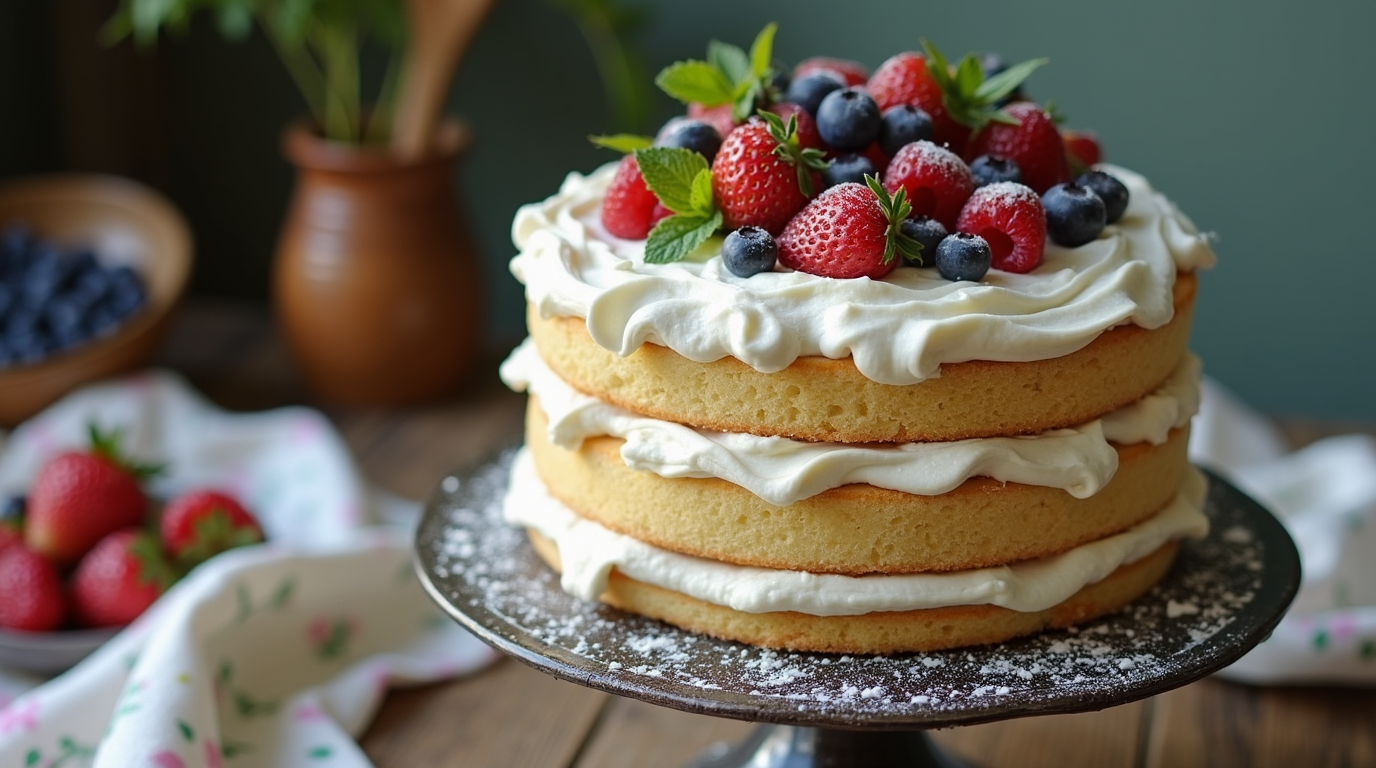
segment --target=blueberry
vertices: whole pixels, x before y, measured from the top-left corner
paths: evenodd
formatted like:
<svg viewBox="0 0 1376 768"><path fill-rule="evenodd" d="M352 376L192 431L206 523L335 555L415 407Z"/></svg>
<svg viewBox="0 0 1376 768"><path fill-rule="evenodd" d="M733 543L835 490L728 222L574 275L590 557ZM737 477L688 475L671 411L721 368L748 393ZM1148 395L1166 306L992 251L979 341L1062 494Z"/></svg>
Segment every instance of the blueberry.
<svg viewBox="0 0 1376 768"><path fill-rule="evenodd" d="M773 269L777 259L777 248L773 237L763 229L752 226L744 226L727 235L722 246L722 258L728 270L736 276L745 278Z"/></svg>
<svg viewBox="0 0 1376 768"><path fill-rule="evenodd" d="M17 526L21 524L26 510L27 500L25 495L11 495L0 506L0 527L6 525Z"/></svg>
<svg viewBox="0 0 1376 768"><path fill-rule="evenodd" d="M18 362L18 357L13 351L3 335L0 335L0 370Z"/></svg>
<svg viewBox="0 0 1376 768"><path fill-rule="evenodd" d="M843 183L851 182L865 184L864 175L877 176L877 171L869 157L853 153L848 153L837 156L822 173L824 183L827 188Z"/></svg>
<svg viewBox="0 0 1376 768"><path fill-rule="evenodd" d="M946 228L938 221L926 216L918 216L906 219L900 224L901 232L921 244L922 248L922 261L918 266L927 267L934 266L936 250L939 244L948 234Z"/></svg>
<svg viewBox="0 0 1376 768"><path fill-rule="evenodd" d="M774 74L770 81L770 86L780 97L787 92L791 83L791 75L787 67L781 61L775 60L770 64Z"/></svg>
<svg viewBox="0 0 1376 768"><path fill-rule="evenodd" d="M863 150L879 137L882 121L882 116L873 98L860 87L850 87L828 93L822 100L817 110L816 119L817 130L823 141L835 150L843 152Z"/></svg>
<svg viewBox="0 0 1376 768"><path fill-rule="evenodd" d="M716 128L702 121L685 119L668 126L655 141L655 146L690 149L702 155L710 164L716 155L722 143L722 138Z"/></svg>
<svg viewBox="0 0 1376 768"><path fill-rule="evenodd" d="M1016 162L1008 158L998 155L989 154L980 156L970 163L969 167L977 188L998 182L1008 182L1021 183L1021 171Z"/></svg>
<svg viewBox="0 0 1376 768"><path fill-rule="evenodd" d="M796 103L811 116L815 116L822 101L829 93L844 88L846 84L834 75L827 72L817 71L792 81L785 93L785 101Z"/></svg>
<svg viewBox="0 0 1376 768"><path fill-rule="evenodd" d="M44 317L47 327L55 339L65 348L85 339L87 332L85 326L85 313L81 307L66 297L60 297L49 302L44 311Z"/></svg>
<svg viewBox="0 0 1376 768"><path fill-rule="evenodd" d="M992 260L992 250L985 239L977 235L957 232L944 238L936 248L935 261L938 270L943 278L952 281L979 281L988 273Z"/></svg>
<svg viewBox="0 0 1376 768"><path fill-rule="evenodd" d="M20 222L11 222L5 226L4 230L0 232L0 252L10 256L20 256L26 253L33 244L33 235L28 226Z"/></svg>
<svg viewBox="0 0 1376 768"><path fill-rule="evenodd" d="M110 274L111 287L107 306L121 319L133 314L145 304L146 294L142 281L136 272L126 265L122 265L113 269Z"/></svg>
<svg viewBox="0 0 1376 768"><path fill-rule="evenodd" d="M23 302L32 307L41 307L58 292L68 276L66 262L52 244L40 243L33 249L35 257L23 274L20 280L20 288Z"/></svg>
<svg viewBox="0 0 1376 768"><path fill-rule="evenodd" d="M1075 183L1093 190L1103 202L1106 210L1106 223L1114 223L1120 219L1125 212L1129 201L1129 192L1125 185L1115 177L1102 171L1090 171L1081 175L1076 179Z"/></svg>
<svg viewBox="0 0 1376 768"><path fill-rule="evenodd" d="M1042 195L1042 203L1045 210L1048 237L1054 242L1065 247L1077 247L1093 240L1103 231L1106 223L1106 208L1102 199L1090 188L1075 183L1054 185Z"/></svg>
<svg viewBox="0 0 1376 768"><path fill-rule="evenodd" d="M933 124L929 114L916 106L904 104L892 107L883 112L880 132L878 140L880 147L887 156L894 157L903 146L913 142L925 140L930 141L933 137Z"/></svg>
<svg viewBox="0 0 1376 768"><path fill-rule="evenodd" d="M0 282L0 328L3 328L7 314L16 302L14 290L6 283Z"/></svg>

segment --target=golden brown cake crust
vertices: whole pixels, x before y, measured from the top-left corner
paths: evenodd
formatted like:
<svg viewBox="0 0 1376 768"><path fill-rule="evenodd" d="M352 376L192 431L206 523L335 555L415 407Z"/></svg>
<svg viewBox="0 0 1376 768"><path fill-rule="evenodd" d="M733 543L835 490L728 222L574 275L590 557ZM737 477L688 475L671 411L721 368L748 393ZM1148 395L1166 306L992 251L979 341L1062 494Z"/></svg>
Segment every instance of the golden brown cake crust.
<svg viewBox="0 0 1376 768"><path fill-rule="evenodd" d="M978 605L895 612L878 612L855 616L814 616L795 612L747 613L708 603L674 591L636 581L614 570L601 601L615 607L715 637L783 650L865 654L916 652L995 643L1047 629L1070 626L1112 612L1147 592L1166 574L1179 545L1171 541L1139 561L1122 566L1098 583L1087 585L1065 601L1044 611L1023 613L991 605ZM536 552L555 570L560 569L557 545L534 531L528 533Z"/></svg>
<svg viewBox="0 0 1376 768"><path fill-rule="evenodd" d="M769 568L855 575L975 569L1058 553L1078 545L1114 534L1150 517L1173 499L1187 465L1188 426L1173 430L1166 444L1118 446L1119 468L1106 487L1087 499L1077 499L1063 490L974 478L944 495L922 496L860 484L841 486L785 507L771 505L744 488L720 479L667 478L628 468L618 452L624 440L608 437L588 439L577 452L549 443L544 414L532 397L528 412L526 441L549 493L583 518L664 549L725 562Z"/></svg>
<svg viewBox="0 0 1376 768"><path fill-rule="evenodd" d="M581 317L541 318L532 306L528 310L529 331L546 363L567 382L584 393L644 415L713 430L845 443L940 441L1000 435L1031 434L1082 423L1137 400L1162 385L1186 352L1196 286L1194 273L1179 273L1174 288L1175 317L1154 331L1128 324L1107 330L1080 351L1052 359L1030 362L973 361L943 365L940 377L908 386L882 385L862 376L849 359L802 357L780 372L764 374L731 357L708 363L693 362L664 347L647 343L625 359L593 342Z"/></svg>

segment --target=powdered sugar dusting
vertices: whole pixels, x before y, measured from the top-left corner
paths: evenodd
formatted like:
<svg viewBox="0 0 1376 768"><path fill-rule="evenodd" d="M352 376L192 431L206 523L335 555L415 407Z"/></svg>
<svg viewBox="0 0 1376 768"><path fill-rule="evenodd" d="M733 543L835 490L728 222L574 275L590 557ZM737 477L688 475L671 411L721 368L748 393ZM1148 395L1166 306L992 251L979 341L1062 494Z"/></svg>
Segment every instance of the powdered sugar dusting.
<svg viewBox="0 0 1376 768"><path fill-rule="evenodd" d="M1208 653L1231 658L1239 640L1229 630L1254 601L1262 585L1264 551L1261 536L1237 534L1248 527L1246 512L1215 501L1217 488L1212 488L1207 508L1215 533L1205 540L1184 545L1177 567L1161 586L1120 613L1070 630L1050 632L997 646L932 653L871 657L776 651L722 641L572 598L559 588L558 579L530 550L523 532L504 525L499 514L510 462L510 455L461 479L457 493L442 494L437 507L443 513L420 533L421 560L442 600L476 620L479 628L535 651L538 655L581 671L549 669L593 686L681 705L686 696L707 710L711 702L738 704L745 695L759 714L729 707L709 711L764 720L782 718L775 710L781 706L819 722L844 717L929 719L973 717L990 706L1034 708L1069 698L1123 697L1125 692L1153 692L1163 678L1180 675Z"/></svg>

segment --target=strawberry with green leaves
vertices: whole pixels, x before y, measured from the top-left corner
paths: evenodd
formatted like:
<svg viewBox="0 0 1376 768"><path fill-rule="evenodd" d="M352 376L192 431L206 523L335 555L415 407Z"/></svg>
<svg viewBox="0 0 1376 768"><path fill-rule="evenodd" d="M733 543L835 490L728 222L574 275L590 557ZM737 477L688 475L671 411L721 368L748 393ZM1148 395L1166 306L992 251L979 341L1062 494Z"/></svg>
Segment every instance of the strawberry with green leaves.
<svg viewBox="0 0 1376 768"><path fill-rule="evenodd" d="M108 534L80 561L70 581L70 594L74 614L79 622L88 627L121 626L132 622L176 581L176 573L167 560L156 537L150 532L137 528L128 528Z"/></svg>
<svg viewBox="0 0 1376 768"><path fill-rule="evenodd" d="M1073 178L1064 143L1052 115L1037 104L1030 102L1018 102L1008 106L1005 111L1013 119L1012 123L1001 121L991 123L976 135L967 151L967 156L997 155L1013 160L1021 171L1022 182L1039 194L1058 184L1069 182Z"/></svg>
<svg viewBox="0 0 1376 768"><path fill-rule="evenodd" d="M773 235L779 233L792 217L812 198L820 183L818 174L827 164L822 152L801 146L797 132L797 118L792 116L786 124L774 113L762 112L728 135L711 166L712 187L717 204L722 210L725 226L733 230L743 226L757 226Z"/></svg>
<svg viewBox="0 0 1376 768"><path fill-rule="evenodd" d="M177 496L164 507L159 528L164 549L177 564L185 568L193 567L220 553L236 547L262 542L264 534L256 518L231 496L215 490L197 490Z"/></svg>
<svg viewBox="0 0 1376 768"><path fill-rule="evenodd" d="M757 35L748 53L733 45L714 40L709 43L706 61L690 60L671 64L659 73L654 82L669 95L689 106L689 117L707 121L714 125L724 137L739 123L775 99L770 89L774 73L771 64L773 42L777 26L771 22Z"/></svg>
<svg viewBox="0 0 1376 768"><path fill-rule="evenodd" d="M110 532L143 523L147 501L140 484L161 471L161 466L137 464L121 454L119 431L104 433L92 424L89 430L90 448L59 454L41 467L30 488L26 508L25 538L30 548L62 567L73 564Z"/></svg>
<svg viewBox="0 0 1376 768"><path fill-rule="evenodd" d="M830 278L884 277L906 259L922 263L921 245L903 232L902 224L911 211L903 188L890 195L874 176L866 176L866 184L845 183L829 188L806 206L791 220L777 239L779 263L794 270Z"/></svg>

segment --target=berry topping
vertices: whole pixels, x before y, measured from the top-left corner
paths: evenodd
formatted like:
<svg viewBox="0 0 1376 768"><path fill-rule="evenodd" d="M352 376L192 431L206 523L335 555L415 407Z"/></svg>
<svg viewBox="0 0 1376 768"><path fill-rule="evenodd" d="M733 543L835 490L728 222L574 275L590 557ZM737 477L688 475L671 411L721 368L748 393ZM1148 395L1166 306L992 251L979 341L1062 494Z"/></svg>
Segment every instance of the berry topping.
<svg viewBox="0 0 1376 768"><path fill-rule="evenodd" d="M949 229L953 229L962 207L974 189L974 181L967 166L956 154L930 142L922 141L904 146L893 159L884 175L884 187L892 192L904 188L914 214L934 217Z"/></svg>
<svg viewBox="0 0 1376 768"><path fill-rule="evenodd" d="M882 115L882 123L878 141L880 148L889 157L894 157L903 146L918 141L930 141L933 137L933 125L930 115L920 108L909 104L900 104L884 111Z"/></svg>
<svg viewBox="0 0 1376 768"><path fill-rule="evenodd" d="M873 176L879 174L873 162L863 154L847 153L834 158L828 167L822 173L824 187L831 187L844 183L856 183L863 184L865 176Z"/></svg>
<svg viewBox="0 0 1376 768"><path fill-rule="evenodd" d="M894 269L902 258L913 258L918 255L919 245L902 233L901 224L911 210L902 190L891 196L874 177L868 177L866 185L849 183L827 189L792 219L777 240L779 262L798 271L831 278L882 277Z"/></svg>
<svg viewBox="0 0 1376 768"><path fill-rule="evenodd" d="M843 82L845 86L851 86L864 85L869 77L869 72L863 64L854 61L825 57L811 57L800 62L793 70L793 80L797 79L819 71L830 73Z"/></svg>
<svg viewBox="0 0 1376 768"><path fill-rule="evenodd" d="M794 78L784 96L784 100L798 105L809 114L815 115L821 102L828 94L846 87L842 79L828 71L819 71L800 77Z"/></svg>
<svg viewBox="0 0 1376 768"><path fill-rule="evenodd" d="M975 190L960 213L957 229L961 232L980 236L990 247L993 268L1018 273L1030 272L1042 261L1047 225L1041 200L1033 190L1024 185L1010 182L999 182Z"/></svg>
<svg viewBox="0 0 1376 768"><path fill-rule="evenodd" d="M1103 171L1090 171L1081 175L1075 180L1076 184L1093 190L1103 202L1106 210L1106 223L1111 224L1119 220L1125 212L1129 201L1129 193L1127 187L1115 177Z"/></svg>
<svg viewBox="0 0 1376 768"><path fill-rule="evenodd" d="M992 255L990 244L980 236L961 232L957 232L943 239L938 245L935 252L935 264L942 277L951 281L966 281L977 282L986 275L991 265Z"/></svg>
<svg viewBox="0 0 1376 768"><path fill-rule="evenodd" d="M946 228L938 221L926 216L917 216L903 220L901 227L903 233L917 242L922 247L918 258L909 258L910 262L918 266L927 267L934 266L935 252L938 245L949 234Z"/></svg>
<svg viewBox="0 0 1376 768"><path fill-rule="evenodd" d="M849 87L826 94L816 112L817 129L822 139L829 147L842 152L859 151L878 139L882 122L881 114L875 102L861 87Z"/></svg>
<svg viewBox="0 0 1376 768"><path fill-rule="evenodd" d="M723 243L721 253L724 264L731 273L739 277L747 278L759 273L772 270L776 264L778 251L774 238L767 232L757 227L747 226L734 231L727 235Z"/></svg>
<svg viewBox="0 0 1376 768"><path fill-rule="evenodd" d="M1072 178L1059 132L1051 116L1039 106L1030 102L1019 102L1007 106L1005 112L1018 123L992 122L982 129L971 142L967 155L972 157L988 154L996 154L1014 161L1021 170L1023 182L1039 193L1056 184L1067 182Z"/></svg>
<svg viewBox="0 0 1376 768"><path fill-rule="evenodd" d="M774 113L763 112L760 117L751 119L727 136L711 168L712 191L723 215L725 226L733 230L748 225L757 226L773 234L781 231L788 222L807 202L817 187L817 172L826 166L819 150L802 148L798 141L796 117L785 124Z"/></svg>
<svg viewBox="0 0 1376 768"><path fill-rule="evenodd" d="M14 544L0 550L0 622L0 627L32 632L42 632L56 630L62 625L66 611L66 600L61 579L54 565L39 554L22 544Z"/></svg>
<svg viewBox="0 0 1376 768"><path fill-rule="evenodd" d="M792 102L784 101L771 106L768 111L780 117L782 122L786 124L790 117L796 118L798 143L802 148L824 150L825 146L817 130L814 118L800 106Z"/></svg>
<svg viewBox="0 0 1376 768"><path fill-rule="evenodd" d="M941 87L929 74L926 60L920 53L906 52L896 55L885 61L872 75L866 87L882 111L904 104L915 106L928 114L933 124L933 142L948 145L958 153L962 150L969 134L969 129L948 116Z"/></svg>
<svg viewBox="0 0 1376 768"><path fill-rule="evenodd" d="M1078 131L1063 131L1062 135L1065 148L1071 163L1083 170L1098 164L1102 161L1102 149L1094 133Z"/></svg>
<svg viewBox="0 0 1376 768"><path fill-rule="evenodd" d="M687 119L705 123L711 126L723 137L731 132L738 124L734 114L734 106L730 104L724 104L710 107L694 102L687 105Z"/></svg>
<svg viewBox="0 0 1376 768"><path fill-rule="evenodd" d="M89 627L118 626L130 623L147 609L175 580L175 573L167 562L154 535L137 527L114 532L102 539L80 563L72 576L71 593L74 613L80 622Z"/></svg>
<svg viewBox="0 0 1376 768"><path fill-rule="evenodd" d="M1045 212L1047 233L1052 241L1065 247L1077 247L1092 241L1102 232L1106 224L1106 209L1103 201L1092 189L1075 183L1054 185L1042 195L1042 202Z"/></svg>
<svg viewBox="0 0 1376 768"><path fill-rule="evenodd" d="M1016 163L1009 159L998 155L981 155L971 162L969 167L977 188L999 182L1012 182L1021 183L1021 172Z"/></svg>
<svg viewBox="0 0 1376 768"><path fill-rule="evenodd" d="M622 158L605 194L600 218L603 226L613 236L628 239L646 239L653 225L652 216L658 201L643 180L635 155L630 153Z"/></svg>
<svg viewBox="0 0 1376 768"><path fill-rule="evenodd" d="M707 61L693 60L677 62L663 69L654 80L665 93L689 106L689 116L712 124L724 137L731 129L721 115L722 107L728 112L733 122L743 120L767 102L773 80L772 47L777 25L770 23L757 35L748 53L733 45L714 40L708 45Z"/></svg>
<svg viewBox="0 0 1376 768"><path fill-rule="evenodd" d="M690 119L675 119L665 126L654 142L654 146L689 149L700 154L710 163L719 149L722 141L722 134L710 124L702 121Z"/></svg>

